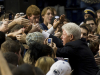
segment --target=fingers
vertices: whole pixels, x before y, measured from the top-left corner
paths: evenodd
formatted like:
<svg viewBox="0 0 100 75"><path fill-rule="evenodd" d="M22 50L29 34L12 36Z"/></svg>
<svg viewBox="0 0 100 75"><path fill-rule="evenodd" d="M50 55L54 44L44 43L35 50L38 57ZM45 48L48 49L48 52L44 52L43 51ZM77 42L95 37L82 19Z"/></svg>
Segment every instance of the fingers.
<svg viewBox="0 0 100 75"><path fill-rule="evenodd" d="M21 40L21 35L16 35L17 40Z"/></svg>
<svg viewBox="0 0 100 75"><path fill-rule="evenodd" d="M23 18L27 17L26 16L25 14L24 16L20 16Z"/></svg>
<svg viewBox="0 0 100 75"><path fill-rule="evenodd" d="M47 44L47 39L49 38L47 38L44 40L44 44Z"/></svg>
<svg viewBox="0 0 100 75"><path fill-rule="evenodd" d="M53 47L56 47L56 45L57 44L53 43Z"/></svg>

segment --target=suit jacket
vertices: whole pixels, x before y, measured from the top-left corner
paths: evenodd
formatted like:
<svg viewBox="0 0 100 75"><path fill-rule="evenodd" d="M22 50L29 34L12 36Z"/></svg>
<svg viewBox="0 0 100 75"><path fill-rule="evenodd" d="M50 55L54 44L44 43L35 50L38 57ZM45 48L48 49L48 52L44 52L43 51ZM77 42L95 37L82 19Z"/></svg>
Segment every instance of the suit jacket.
<svg viewBox="0 0 100 75"><path fill-rule="evenodd" d="M86 40L84 39L83 38L78 40L66 43L64 47L62 44L62 41L54 36L52 35L50 35L49 38L53 38L53 42L56 43L57 47L59 47L57 51L56 56L59 57L69 58L69 62L71 66L74 71L73 70L73 75L96 75L96 74L98 71L99 70L94 59L93 53L91 51L87 44Z"/></svg>

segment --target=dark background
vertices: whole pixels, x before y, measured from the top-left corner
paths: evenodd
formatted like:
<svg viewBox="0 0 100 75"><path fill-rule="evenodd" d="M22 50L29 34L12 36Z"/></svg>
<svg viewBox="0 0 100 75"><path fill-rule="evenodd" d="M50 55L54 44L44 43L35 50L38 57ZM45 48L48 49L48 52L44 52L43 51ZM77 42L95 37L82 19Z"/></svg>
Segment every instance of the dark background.
<svg viewBox="0 0 100 75"><path fill-rule="evenodd" d="M40 8L41 12L43 8L47 6L56 6L57 5L64 6L66 17L67 18L71 21L76 23L79 24L81 24L79 23L83 21L83 18L82 13L83 9L80 8L80 0L2 0L4 1L0 1L0 5L3 5L4 6L3 10L5 11L3 12L10 11L11 11L15 13L23 12L26 13L26 11L27 7L31 5L32 4L36 5Z"/></svg>

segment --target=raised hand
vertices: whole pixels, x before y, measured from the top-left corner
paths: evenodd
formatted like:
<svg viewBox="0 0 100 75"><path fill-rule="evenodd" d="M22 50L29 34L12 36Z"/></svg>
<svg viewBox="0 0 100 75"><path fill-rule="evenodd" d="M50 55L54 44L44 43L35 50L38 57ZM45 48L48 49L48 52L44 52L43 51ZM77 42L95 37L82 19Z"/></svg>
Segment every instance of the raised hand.
<svg viewBox="0 0 100 75"><path fill-rule="evenodd" d="M3 23L0 27L0 31L4 32L8 31L8 21L3 21Z"/></svg>
<svg viewBox="0 0 100 75"><path fill-rule="evenodd" d="M20 25L24 25L24 26L29 24L31 22L29 20L24 18L26 15L24 16L22 16L16 19L14 19L15 23Z"/></svg>

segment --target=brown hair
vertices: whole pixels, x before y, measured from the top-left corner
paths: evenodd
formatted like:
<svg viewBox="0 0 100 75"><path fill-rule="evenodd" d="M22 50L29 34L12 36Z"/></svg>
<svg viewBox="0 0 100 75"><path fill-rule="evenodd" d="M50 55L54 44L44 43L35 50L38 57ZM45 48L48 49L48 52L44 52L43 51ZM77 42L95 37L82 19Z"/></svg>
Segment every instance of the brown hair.
<svg viewBox="0 0 100 75"><path fill-rule="evenodd" d="M100 8L99 10L97 10L95 15L96 15L97 18L97 13L100 13Z"/></svg>
<svg viewBox="0 0 100 75"><path fill-rule="evenodd" d="M27 8L26 13L26 15L30 17L33 15L40 15L40 9L35 5L31 5Z"/></svg>
<svg viewBox="0 0 100 75"><path fill-rule="evenodd" d="M1 46L1 51L4 52L13 52L19 54L20 48L20 44L17 42L13 40L6 40Z"/></svg>
<svg viewBox="0 0 100 75"><path fill-rule="evenodd" d="M90 41L90 43L89 47L94 55L96 55L99 49L99 40L94 40L96 41Z"/></svg>
<svg viewBox="0 0 100 75"><path fill-rule="evenodd" d="M0 18L0 22L1 21L4 19L9 19L9 13L7 13L3 14Z"/></svg>
<svg viewBox="0 0 100 75"><path fill-rule="evenodd" d="M42 10L41 15L42 16L44 16L46 13L48 9L52 11L52 12L54 16L54 9L53 11L52 7L46 7Z"/></svg>

